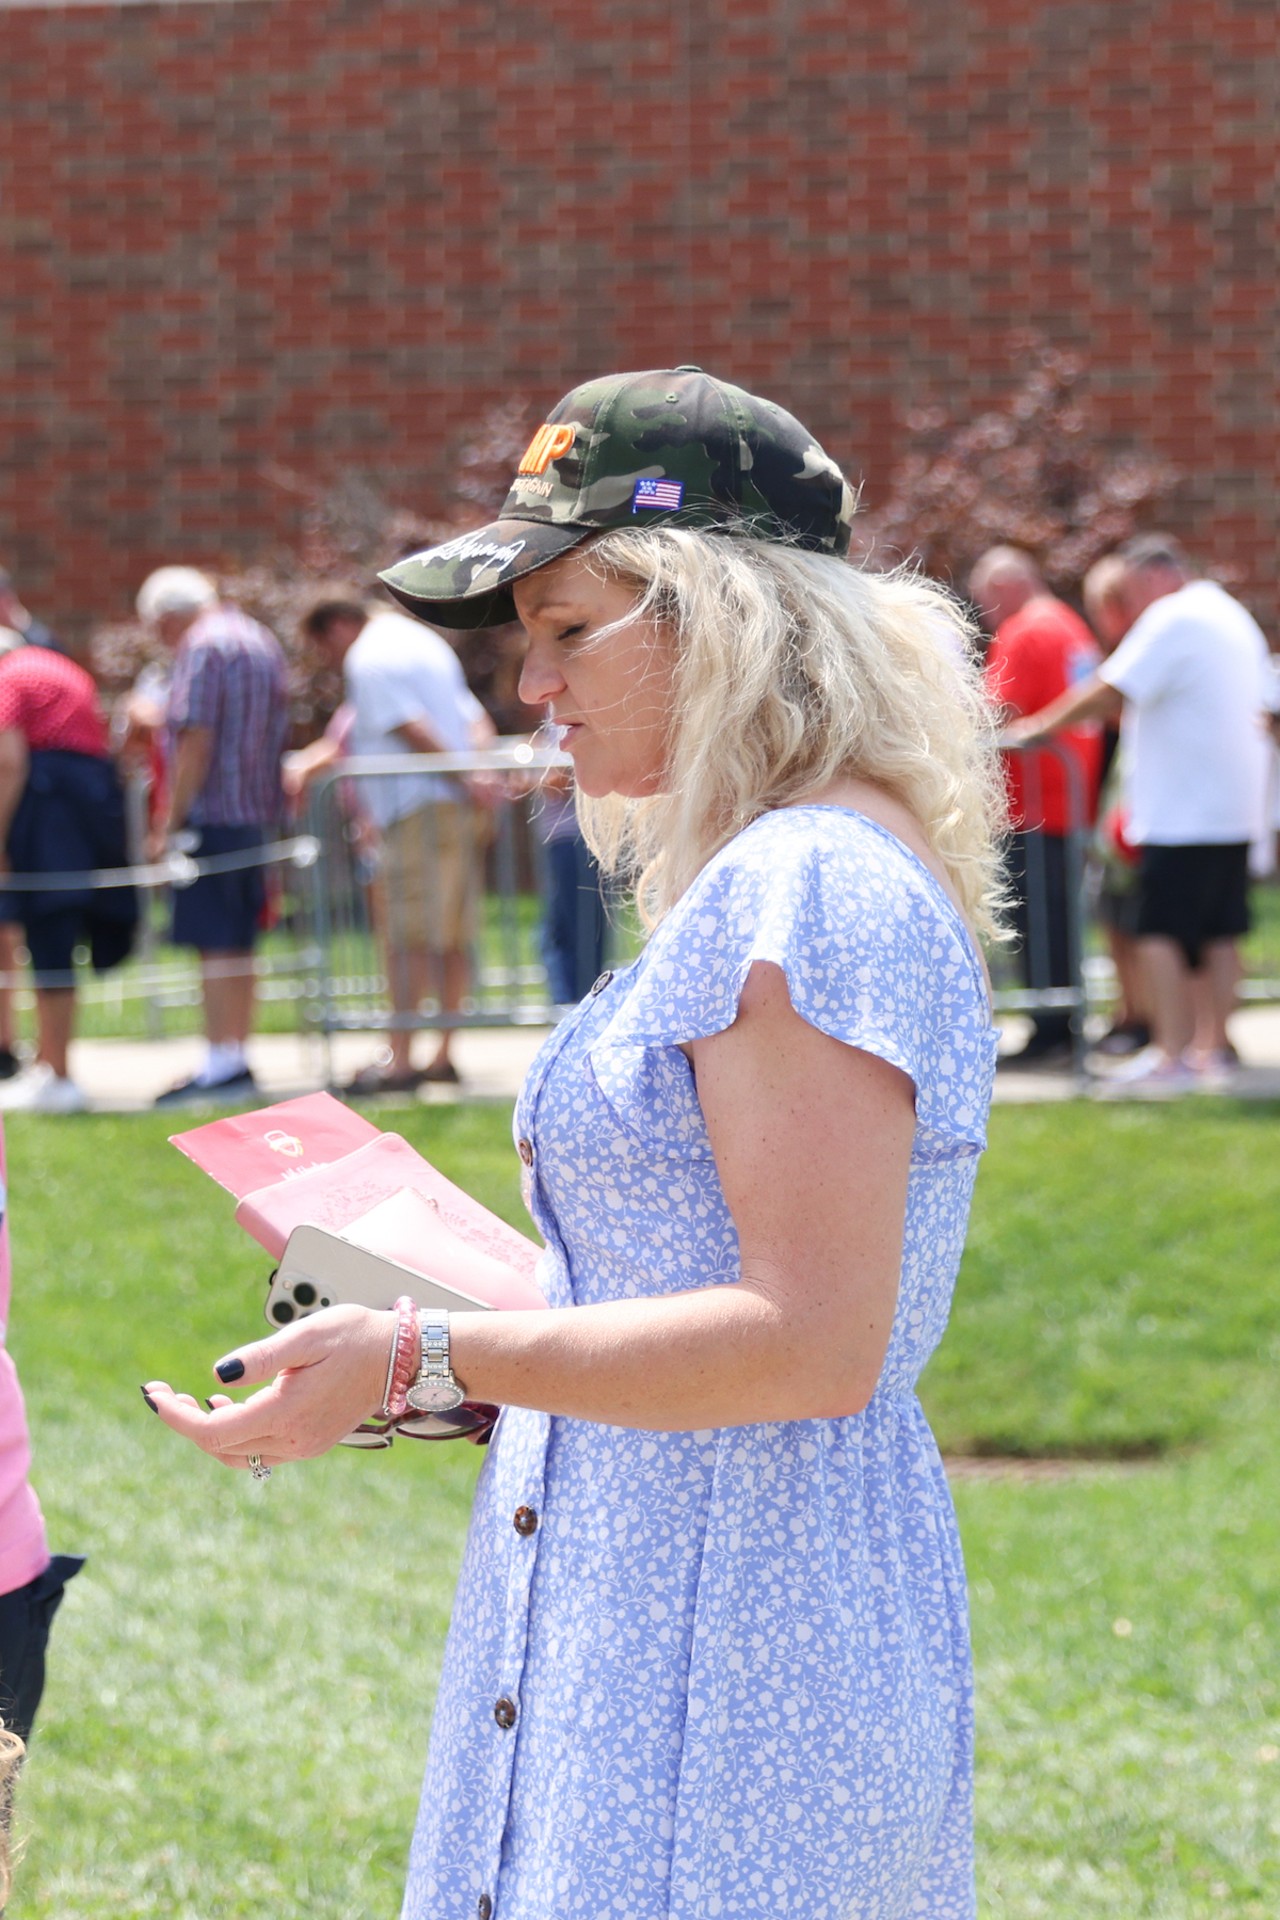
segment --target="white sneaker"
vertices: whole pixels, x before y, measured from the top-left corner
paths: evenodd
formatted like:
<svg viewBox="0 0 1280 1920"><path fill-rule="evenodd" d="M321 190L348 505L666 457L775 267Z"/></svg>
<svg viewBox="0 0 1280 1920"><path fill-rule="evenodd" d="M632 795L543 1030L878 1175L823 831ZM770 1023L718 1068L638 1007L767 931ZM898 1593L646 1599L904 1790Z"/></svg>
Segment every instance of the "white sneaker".
<svg viewBox="0 0 1280 1920"><path fill-rule="evenodd" d="M58 1076L46 1062L39 1061L9 1082L0 1086L0 1111L27 1111L57 1114L72 1114L84 1111L87 1103L83 1091L68 1077Z"/></svg>
<svg viewBox="0 0 1280 1920"><path fill-rule="evenodd" d="M1170 1058L1159 1047L1151 1046L1110 1074L1098 1089L1098 1097L1156 1099L1177 1097L1200 1090L1200 1076L1183 1058Z"/></svg>
<svg viewBox="0 0 1280 1920"><path fill-rule="evenodd" d="M1237 1083L1237 1077L1241 1071L1242 1063L1234 1048L1206 1050L1194 1056L1192 1062L1199 1078L1199 1090L1207 1092L1229 1092Z"/></svg>

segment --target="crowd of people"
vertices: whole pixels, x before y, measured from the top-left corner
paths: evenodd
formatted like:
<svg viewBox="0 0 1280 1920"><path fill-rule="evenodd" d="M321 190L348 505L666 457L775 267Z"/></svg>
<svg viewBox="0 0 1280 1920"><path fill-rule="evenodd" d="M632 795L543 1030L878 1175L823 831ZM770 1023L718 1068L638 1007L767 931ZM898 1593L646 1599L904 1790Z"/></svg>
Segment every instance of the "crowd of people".
<svg viewBox="0 0 1280 1920"><path fill-rule="evenodd" d="M320 664L340 671L345 697L318 740L291 748L287 660L277 635L219 595L211 578L189 566L166 566L150 574L137 593L137 615L162 652L121 705L113 751L94 682L10 596L2 605L26 623L0 633L0 842L11 883L0 901L0 1107L71 1114L86 1104L67 1059L75 1013L76 949L86 949L96 972L118 966L131 952L140 912L140 889L103 880L136 860L161 868L172 851L195 863L196 879L173 889L169 938L199 955L205 1049L193 1075L158 1096L161 1107L251 1100L257 1091L247 1051L255 1016L256 950L275 909L269 846L297 815L313 782L352 755L383 762L413 755L484 751L497 737L491 717L469 688L455 647L393 608L344 593L318 598L301 624ZM342 784L361 860L368 918L380 944L390 1004L387 1047L342 1090L352 1097L406 1092L428 1082L458 1082L451 1023L468 995L492 807L517 791L514 783L482 771L439 774L384 766L382 776ZM543 951L551 997L559 1005L578 999L604 964L605 912L600 878L580 836L565 775L553 774L530 808L545 896ZM144 845L127 845L121 769L144 770L150 789L150 819ZM13 999L24 945L33 974L37 1033L29 1062L19 1058ZM444 1018L433 1057L415 1067L412 1041L429 998Z"/></svg>
<svg viewBox="0 0 1280 1920"><path fill-rule="evenodd" d="M996 547L978 560L969 591L991 630L986 683L1006 725L1011 807L1008 871L1025 983L1040 992L1069 986L1078 962L1070 932L1079 919L1078 881L1067 858L1072 832L1093 828L1099 914L1120 983L1115 1018L1099 1047L1112 1086L1157 1097L1226 1083L1239 1060L1227 1029L1242 972L1239 941L1249 929L1251 876L1271 868L1277 822L1274 714L1280 705L1274 664L1255 618L1216 582L1197 577L1179 543L1163 535L1140 535L1097 563L1083 582L1083 602L1094 629L1047 591L1031 555ZM1070 1063L1074 1051L1066 1014L1052 1008L1052 992L1015 1064Z"/></svg>
<svg viewBox="0 0 1280 1920"><path fill-rule="evenodd" d="M458 1080L451 1024L467 1003L492 808L515 789L487 772L396 772L389 759L486 749L496 733L449 640L389 604L341 589L316 599L301 623L318 661L340 675L344 699L318 739L292 743L286 659L278 638L190 566L167 566L142 582L136 608L165 662L144 671L117 718L114 752L92 677L21 604L10 576L0 571L0 853L10 886L0 889L0 1083L0 1107L69 1113L85 1105L69 1067L78 948L99 972L119 965L132 950L142 897L127 877L112 887L90 877L179 851L200 863L199 879L172 892L171 939L199 955L205 1052L193 1075L160 1095L160 1105L230 1102L256 1095L248 1048L255 1018L255 951L273 913L276 876L265 853L318 779L353 755L383 761L383 776L342 786L370 924L380 948L388 995L387 1044L343 1089L354 1098ZM1082 1060L1080 971L1085 907L1093 914L1114 967L1115 995L1111 1028L1092 1042L1089 1062L1111 1085L1158 1096L1223 1082L1239 1061L1226 1025L1235 1001L1252 878L1269 869L1276 826L1276 755L1262 718L1278 704L1268 647L1253 617L1165 536L1143 535L1097 562L1082 583L1080 611L1049 590L1035 555L1001 544L978 556L965 587L984 632L984 688L1005 725L1008 826L1004 847L1008 915L1030 1018L1026 1042L1001 1056L1002 1068L1075 1068ZM601 972L606 950L607 888L579 824L569 777L547 774L530 820L545 899L541 947L552 1002L571 1006ZM151 779L151 827L144 846L128 846L119 769L145 767ZM21 1060L13 1003L25 949L33 977L36 1037L29 1059ZM417 1065L413 1041L429 999L444 1017L433 1053Z"/></svg>

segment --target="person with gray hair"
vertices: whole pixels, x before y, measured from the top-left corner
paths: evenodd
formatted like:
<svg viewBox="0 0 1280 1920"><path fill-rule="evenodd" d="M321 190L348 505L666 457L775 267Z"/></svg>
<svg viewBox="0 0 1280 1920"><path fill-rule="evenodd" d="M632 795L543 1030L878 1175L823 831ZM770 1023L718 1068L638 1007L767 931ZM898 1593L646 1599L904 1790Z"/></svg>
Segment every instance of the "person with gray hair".
<svg viewBox="0 0 1280 1920"><path fill-rule="evenodd" d="M253 857L283 817L280 767L287 727L287 675L284 654L275 634L230 603L220 601L213 581L194 568L170 565L149 574L137 594L137 613L175 655L166 713L167 776L164 815L152 832L148 852L159 860L179 834L192 856L227 863L174 895L172 936L176 944L194 946L200 955L207 1054L194 1076L159 1096L158 1105L208 1104L254 1096L256 1088L245 1051L255 1015L254 951L266 899L264 869Z"/></svg>
<svg viewBox="0 0 1280 1920"><path fill-rule="evenodd" d="M1132 1090L1154 1097L1179 1094L1227 1078L1236 1059L1226 1030L1240 976L1238 942L1249 926L1249 852L1263 829L1268 762L1266 714L1271 688L1269 650L1253 615L1214 581L1197 577L1178 543L1164 534L1145 534L1118 549L1124 570L1119 591L1130 629L1092 678L1015 727L1023 742L1037 741L1082 720L1125 714L1130 839L1140 850L1137 934L1153 1030L1153 1045L1115 1077ZM1210 1021L1203 1049L1195 1051L1197 977Z"/></svg>

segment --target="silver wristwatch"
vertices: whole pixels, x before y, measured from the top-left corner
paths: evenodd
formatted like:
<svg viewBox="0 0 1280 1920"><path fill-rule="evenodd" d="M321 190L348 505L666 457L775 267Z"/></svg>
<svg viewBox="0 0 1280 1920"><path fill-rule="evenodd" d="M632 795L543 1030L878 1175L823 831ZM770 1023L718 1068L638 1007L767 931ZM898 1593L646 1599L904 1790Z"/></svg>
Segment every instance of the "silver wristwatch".
<svg viewBox="0 0 1280 1920"><path fill-rule="evenodd" d="M420 1313L421 1349L420 1371L406 1393L407 1408L418 1412L443 1413L457 1408L465 1399L465 1391L451 1370L449 1317L447 1312L428 1309Z"/></svg>

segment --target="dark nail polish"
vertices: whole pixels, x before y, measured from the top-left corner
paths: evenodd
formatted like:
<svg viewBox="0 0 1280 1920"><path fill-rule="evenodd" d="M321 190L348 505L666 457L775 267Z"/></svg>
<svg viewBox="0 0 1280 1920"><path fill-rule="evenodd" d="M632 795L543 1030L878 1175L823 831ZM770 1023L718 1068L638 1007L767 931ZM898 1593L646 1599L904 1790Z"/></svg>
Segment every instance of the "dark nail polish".
<svg viewBox="0 0 1280 1920"><path fill-rule="evenodd" d="M211 1399L205 1397L203 1403L210 1412L216 1411L213 1403Z"/></svg>
<svg viewBox="0 0 1280 1920"><path fill-rule="evenodd" d="M158 1412L157 1404L153 1397L148 1394L145 1387L140 1387L140 1391L147 1406L154 1412Z"/></svg>
<svg viewBox="0 0 1280 1920"><path fill-rule="evenodd" d="M220 1380L225 1384L234 1383L243 1377L245 1370L243 1361L236 1357L232 1357L217 1364L214 1370Z"/></svg>

